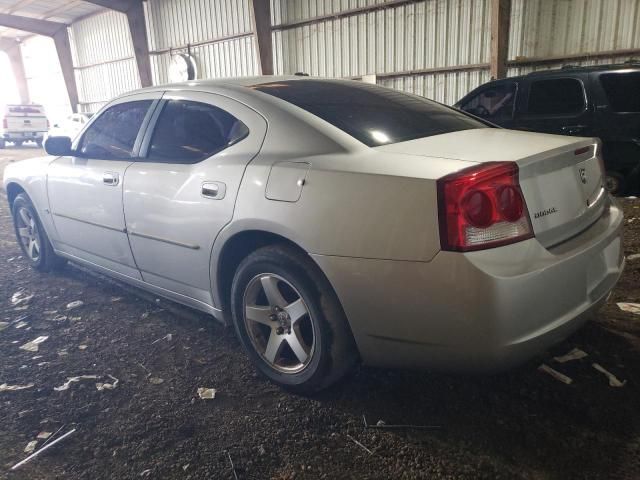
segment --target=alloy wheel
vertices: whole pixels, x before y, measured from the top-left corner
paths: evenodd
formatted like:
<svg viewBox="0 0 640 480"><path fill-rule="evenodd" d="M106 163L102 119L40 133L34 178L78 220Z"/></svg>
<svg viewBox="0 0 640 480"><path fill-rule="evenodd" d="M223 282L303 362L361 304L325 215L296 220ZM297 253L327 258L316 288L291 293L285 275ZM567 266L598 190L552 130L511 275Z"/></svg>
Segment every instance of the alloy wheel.
<svg viewBox="0 0 640 480"><path fill-rule="evenodd" d="M39 260L41 253L41 239L37 223L35 219L27 208L22 207L18 210L18 214L16 220L18 235L26 253L32 261L36 262Z"/></svg>
<svg viewBox="0 0 640 480"><path fill-rule="evenodd" d="M296 288L281 276L270 273L256 275L248 284L245 290L243 305L245 327L254 349L268 365L279 372L291 374L300 372L311 362L315 347L314 320L306 303Z"/></svg>

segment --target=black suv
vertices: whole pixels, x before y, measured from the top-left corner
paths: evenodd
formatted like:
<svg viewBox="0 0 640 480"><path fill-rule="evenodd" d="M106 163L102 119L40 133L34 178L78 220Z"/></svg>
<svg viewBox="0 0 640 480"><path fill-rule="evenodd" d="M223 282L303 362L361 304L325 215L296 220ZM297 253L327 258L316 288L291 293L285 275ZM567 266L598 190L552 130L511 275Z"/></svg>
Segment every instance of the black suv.
<svg viewBox="0 0 640 480"><path fill-rule="evenodd" d="M640 187L640 63L626 63L628 64L585 67L565 67L559 70L538 71L527 75L489 82L477 88L460 100L455 107L505 128L566 135L599 137L603 143L603 155L607 176L607 188L613 193L636 192Z"/></svg>

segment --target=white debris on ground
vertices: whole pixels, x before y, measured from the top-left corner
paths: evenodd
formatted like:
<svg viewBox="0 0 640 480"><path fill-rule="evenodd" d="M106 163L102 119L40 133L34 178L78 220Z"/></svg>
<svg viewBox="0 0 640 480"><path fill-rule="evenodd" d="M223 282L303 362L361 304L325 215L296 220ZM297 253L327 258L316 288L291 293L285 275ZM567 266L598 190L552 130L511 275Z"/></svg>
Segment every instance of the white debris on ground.
<svg viewBox="0 0 640 480"><path fill-rule="evenodd" d="M609 381L609 385L612 387L618 387L616 388L623 387L626 383L626 379L625 381L621 381L614 375L608 371L598 363L592 363L593 368L602 373L607 377Z"/></svg>
<svg viewBox="0 0 640 480"><path fill-rule="evenodd" d="M38 352L39 348L39 344L43 343L45 341L50 337L46 336L40 336L35 339L19 347L20 349L31 352Z"/></svg>
<svg viewBox="0 0 640 480"><path fill-rule="evenodd" d="M9 326L9 322L0 322L0 331L4 330L5 329Z"/></svg>
<svg viewBox="0 0 640 480"><path fill-rule="evenodd" d="M72 310L80 307L85 304L84 303L84 302L80 300L76 300L78 301L74 301L67 304L66 307L67 310Z"/></svg>
<svg viewBox="0 0 640 480"><path fill-rule="evenodd" d="M23 328L28 325L28 323L24 321L18 321L14 326L14 328L19 329Z"/></svg>
<svg viewBox="0 0 640 480"><path fill-rule="evenodd" d="M62 385L58 387L54 387L54 391L64 391L68 390L73 383L77 383L84 380L96 380L100 377L96 375L81 375L74 377L67 377L67 381Z"/></svg>
<svg viewBox="0 0 640 480"><path fill-rule="evenodd" d="M116 388L120 380L108 374L106 375L114 382L112 383L96 383L96 389L99 391L108 390L112 390Z"/></svg>
<svg viewBox="0 0 640 480"><path fill-rule="evenodd" d="M2 383L4 384L0 384L0 392L11 391L15 391L27 389L32 388L35 384L31 383L24 385L9 385L6 383Z"/></svg>
<svg viewBox="0 0 640 480"><path fill-rule="evenodd" d="M618 302L617 306L623 311L640 315L640 304L636 303Z"/></svg>
<svg viewBox="0 0 640 480"><path fill-rule="evenodd" d="M172 341L173 336L172 335L170 332L169 334L157 339L151 343L151 345L156 344L156 343L162 341L160 340Z"/></svg>
<svg viewBox="0 0 640 480"><path fill-rule="evenodd" d="M588 356L588 354L579 348L575 348L566 354L562 356L558 356L554 357L554 360L559 363L565 363L570 361L577 360L584 358Z"/></svg>
<svg viewBox="0 0 640 480"><path fill-rule="evenodd" d="M29 454L34 452L38 442L37 440L33 440L28 443L24 450L25 453Z"/></svg>
<svg viewBox="0 0 640 480"><path fill-rule="evenodd" d="M626 257L627 261L634 261L640 259L640 253L638 254L633 254Z"/></svg>
<svg viewBox="0 0 640 480"><path fill-rule="evenodd" d="M217 390L212 388L208 388L200 387L202 388L198 388L197 392L200 399L215 399L216 391Z"/></svg>
<svg viewBox="0 0 640 480"><path fill-rule="evenodd" d="M538 368L538 370L546 373L550 375L557 380L568 385L572 383L573 381L571 378L559 372L545 364L541 364Z"/></svg>
<svg viewBox="0 0 640 480"><path fill-rule="evenodd" d="M46 440L53 434L50 432L43 431L39 433L36 438L42 440Z"/></svg>
<svg viewBox="0 0 640 480"><path fill-rule="evenodd" d="M28 303L34 296L33 294L27 294L23 291L17 291L12 295L11 300L11 304L14 306L20 306L20 305Z"/></svg>
<svg viewBox="0 0 640 480"><path fill-rule="evenodd" d="M164 379L156 377L150 377L149 380L150 383L156 385L162 384L164 381Z"/></svg>

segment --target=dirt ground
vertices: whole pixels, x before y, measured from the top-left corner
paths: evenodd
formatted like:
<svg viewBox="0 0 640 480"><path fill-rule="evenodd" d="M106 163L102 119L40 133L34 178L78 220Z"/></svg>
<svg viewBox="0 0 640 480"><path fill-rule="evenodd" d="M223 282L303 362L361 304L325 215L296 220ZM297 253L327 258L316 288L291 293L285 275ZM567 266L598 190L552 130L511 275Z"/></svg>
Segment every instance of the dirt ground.
<svg viewBox="0 0 640 480"><path fill-rule="evenodd" d="M423 372L362 369L330 390L310 399L286 393L258 377L248 362L232 332L206 316L138 292L70 265L60 274L39 274L28 267L15 241L8 206L2 192L0 200L0 322L0 385L34 385L25 390L0 392L0 479L133 479L137 478L224 479L413 479L557 479L640 479L640 316L620 311L615 302L640 302L640 259L629 261L622 279L600 317L563 343L513 372L488 377L439 375ZM9 467L27 456L23 449L42 432L59 432L57 437L74 428L76 432L30 463L13 472ZM640 253L640 200L623 200L626 215L625 254ZM10 160L37 156L41 150L0 150L0 169ZM379 422L440 427L431 429L376 429L364 427L363 415L372 426ZM542 361L573 378L569 386L537 370ZM551 358L576 347L590 356L562 365ZM627 384L620 388L611 387L605 375L593 369L592 363L600 364ZM70 376L95 375L100 378L71 384L67 390L56 391ZM18 347L40 336L50 337L34 353ZM218 389L214 400L201 400L196 393L199 386ZM118 379L115 389L96 390L96 382L113 382ZM13 305L11 298L17 292L34 298ZM79 299L84 304L69 311L66 305Z"/></svg>

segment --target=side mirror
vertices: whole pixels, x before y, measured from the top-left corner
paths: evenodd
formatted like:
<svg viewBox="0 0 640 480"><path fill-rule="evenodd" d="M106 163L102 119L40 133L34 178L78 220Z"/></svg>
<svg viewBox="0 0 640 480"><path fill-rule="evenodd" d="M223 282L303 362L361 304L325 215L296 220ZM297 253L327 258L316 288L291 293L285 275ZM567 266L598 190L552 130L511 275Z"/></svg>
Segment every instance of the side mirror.
<svg viewBox="0 0 640 480"><path fill-rule="evenodd" d="M44 148L47 154L54 156L68 156L73 154L72 149L72 145L71 138L66 136L51 136L53 137L48 137L44 143Z"/></svg>

